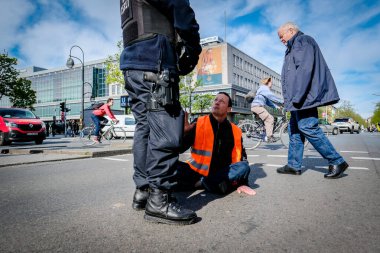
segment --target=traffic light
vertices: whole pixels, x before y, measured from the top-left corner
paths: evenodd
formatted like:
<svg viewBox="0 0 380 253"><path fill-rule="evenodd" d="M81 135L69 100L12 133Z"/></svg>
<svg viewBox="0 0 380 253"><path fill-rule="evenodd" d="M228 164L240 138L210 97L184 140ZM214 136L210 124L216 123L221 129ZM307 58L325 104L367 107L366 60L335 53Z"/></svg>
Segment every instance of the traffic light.
<svg viewBox="0 0 380 253"><path fill-rule="evenodd" d="M68 108L65 108L65 112L68 112L72 110Z"/></svg>
<svg viewBox="0 0 380 253"><path fill-rule="evenodd" d="M65 111L65 102L61 102L60 105L60 111L63 112Z"/></svg>

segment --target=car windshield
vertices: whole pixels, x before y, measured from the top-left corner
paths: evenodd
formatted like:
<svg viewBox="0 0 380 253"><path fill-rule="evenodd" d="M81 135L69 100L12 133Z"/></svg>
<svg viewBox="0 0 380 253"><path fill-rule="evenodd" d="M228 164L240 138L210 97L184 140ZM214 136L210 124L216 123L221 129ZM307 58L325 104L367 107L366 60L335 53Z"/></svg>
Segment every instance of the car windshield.
<svg viewBox="0 0 380 253"><path fill-rule="evenodd" d="M348 119L335 119L334 123L335 122L348 122Z"/></svg>
<svg viewBox="0 0 380 253"><path fill-rule="evenodd" d="M33 119L37 118L33 113L27 110L9 109L0 109L0 116L4 118L16 118L29 119Z"/></svg>

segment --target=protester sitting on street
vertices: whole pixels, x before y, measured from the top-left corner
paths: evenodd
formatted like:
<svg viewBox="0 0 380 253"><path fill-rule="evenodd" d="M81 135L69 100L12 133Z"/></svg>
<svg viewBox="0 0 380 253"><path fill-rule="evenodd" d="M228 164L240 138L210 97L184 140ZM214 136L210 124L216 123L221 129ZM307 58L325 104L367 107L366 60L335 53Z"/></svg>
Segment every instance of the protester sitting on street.
<svg viewBox="0 0 380 253"><path fill-rule="evenodd" d="M262 119L264 123L267 137L267 142L272 143L277 141L275 137L273 137L274 117L265 109L265 105L269 106L273 108L279 108L279 105L283 105L283 99L279 98L272 93L270 89L272 86L272 82L270 77L261 80L262 85L257 89L255 97L251 104L251 111Z"/></svg>
<svg viewBox="0 0 380 253"><path fill-rule="evenodd" d="M103 104L100 108L93 110L91 117L95 125L95 136L94 141L99 143L100 141L100 131L108 121L104 116L107 115L113 122L117 123L118 121L115 117L110 107L112 106L114 102L113 98L108 98L107 103Z"/></svg>
<svg viewBox="0 0 380 253"><path fill-rule="evenodd" d="M224 92L219 92L216 96L213 103L210 115L202 116L198 118L196 122L189 124L187 120L187 113L185 119L184 139L182 150L183 152L191 146L191 157L188 161L184 162L179 161L177 171L177 190L190 190L202 187L211 192L225 194L236 189L241 192L251 195L256 195L255 191L247 186L250 169L242 141L242 132L237 126L227 120L227 113L231 111L232 102L230 96Z"/></svg>

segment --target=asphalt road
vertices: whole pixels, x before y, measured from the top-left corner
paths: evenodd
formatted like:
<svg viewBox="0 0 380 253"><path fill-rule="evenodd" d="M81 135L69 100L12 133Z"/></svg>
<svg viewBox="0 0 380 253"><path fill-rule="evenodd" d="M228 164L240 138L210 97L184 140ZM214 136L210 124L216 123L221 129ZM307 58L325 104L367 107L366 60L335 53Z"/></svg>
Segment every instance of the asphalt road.
<svg viewBox="0 0 380 253"><path fill-rule="evenodd" d="M331 137L331 141L351 166L342 179L328 180L322 178L328 164L312 149L305 151L304 170L302 176L282 175L276 173L277 166L285 164L287 151L277 144L263 145L260 150L248 151L251 168L249 183L257 192L257 196L246 196L235 192L223 197L202 191L175 193L179 200L184 206L197 211L200 221L190 226L175 226L145 222L142 212L136 212L131 207L134 184L132 178L133 155L126 155L10 166L0 167L0 252L380 252L380 199L379 195L380 151L380 134L363 133L358 135L343 134Z"/></svg>

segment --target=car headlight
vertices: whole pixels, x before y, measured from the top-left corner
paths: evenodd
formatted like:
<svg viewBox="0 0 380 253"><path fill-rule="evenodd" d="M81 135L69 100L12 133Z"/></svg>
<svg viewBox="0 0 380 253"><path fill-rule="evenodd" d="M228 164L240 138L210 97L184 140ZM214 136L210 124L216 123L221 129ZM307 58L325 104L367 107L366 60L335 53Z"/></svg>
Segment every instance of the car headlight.
<svg viewBox="0 0 380 253"><path fill-rule="evenodd" d="M45 128L46 130L46 125L42 120L41 124L42 128Z"/></svg>
<svg viewBox="0 0 380 253"><path fill-rule="evenodd" d="M17 124L13 122L5 121L5 125L9 127L17 127Z"/></svg>

